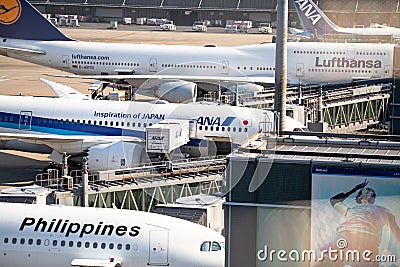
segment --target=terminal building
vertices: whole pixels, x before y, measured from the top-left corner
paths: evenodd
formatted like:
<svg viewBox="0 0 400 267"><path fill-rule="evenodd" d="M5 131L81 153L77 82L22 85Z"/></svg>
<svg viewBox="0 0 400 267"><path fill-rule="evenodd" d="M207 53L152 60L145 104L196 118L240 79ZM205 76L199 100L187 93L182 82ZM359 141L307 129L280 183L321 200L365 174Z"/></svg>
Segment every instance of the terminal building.
<svg viewBox="0 0 400 267"><path fill-rule="evenodd" d="M253 21L253 23L270 22L272 26L276 26L277 12L277 0L230 0L226 1L214 0L73 0L69 1L63 0L37 0L32 2L42 13L51 14L75 14L86 17L89 21L106 21L118 19L122 21L122 17L129 17L134 19L143 17L152 18L165 18L174 20L177 25L192 25L194 21L203 20L208 20L216 25L225 26L225 20L236 20ZM343 27L352 27L357 26L369 27L371 23L385 24L395 27L400 27L400 22L398 18L399 8L399 0L376 1L372 0L342 0L338 1L321 0L315 1L324 12L331 18L334 23ZM292 2L289 0L289 26L301 28Z"/></svg>
<svg viewBox="0 0 400 267"><path fill-rule="evenodd" d="M369 180L367 187L374 189L376 193L376 204L386 208L399 220L400 212L397 204L400 198L400 142L396 141L366 141L364 137L340 140L328 138L301 140L289 136L285 138L266 138L261 141L250 143L239 151L228 156L225 212L226 254L226 266L308 266L313 262L313 258L304 260L302 253L315 253L316 257L323 247L337 236L337 228L345 218L330 205L330 198L341 192L347 192L359 184ZM381 248L388 254L395 254L397 250L391 235L387 233L382 235ZM350 208L358 205L355 200L358 190L350 196L343 202ZM280 250L284 251L280 256L276 253Z"/></svg>

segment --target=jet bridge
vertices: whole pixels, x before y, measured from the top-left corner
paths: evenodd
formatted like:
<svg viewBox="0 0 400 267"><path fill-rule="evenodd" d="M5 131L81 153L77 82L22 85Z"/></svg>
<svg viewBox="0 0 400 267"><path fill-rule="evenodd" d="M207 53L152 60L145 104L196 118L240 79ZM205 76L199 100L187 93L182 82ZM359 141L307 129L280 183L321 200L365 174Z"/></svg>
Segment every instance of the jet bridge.
<svg viewBox="0 0 400 267"><path fill-rule="evenodd" d="M97 172L89 175L88 182L88 202L90 207L103 207L107 208L114 207L147 211L151 211L156 204L174 203L177 198L201 194L213 194L221 191L224 180L224 174L226 161L224 157L214 157L210 158L196 158L162 162L151 165L143 165L132 168ZM82 171L73 171L69 179L55 175L51 176L44 174L37 175L36 180L36 184L46 187L50 187L62 192L73 192L73 205L80 206L84 196L83 183L83 175Z"/></svg>

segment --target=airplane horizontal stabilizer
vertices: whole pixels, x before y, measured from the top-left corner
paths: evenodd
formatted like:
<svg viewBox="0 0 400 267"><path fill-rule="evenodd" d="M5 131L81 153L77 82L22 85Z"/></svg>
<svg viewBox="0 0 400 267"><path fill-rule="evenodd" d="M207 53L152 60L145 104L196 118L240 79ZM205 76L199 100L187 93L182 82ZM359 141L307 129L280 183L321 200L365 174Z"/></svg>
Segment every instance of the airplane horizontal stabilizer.
<svg viewBox="0 0 400 267"><path fill-rule="evenodd" d="M25 54L45 55L46 53L45 51L37 50L28 49L13 47L0 46L0 52L13 52Z"/></svg>
<svg viewBox="0 0 400 267"><path fill-rule="evenodd" d="M41 78L40 79L40 80L48 85L59 98L65 98L72 99L70 98L76 99L87 100L91 100L90 96L83 94L80 92L68 86L54 82Z"/></svg>

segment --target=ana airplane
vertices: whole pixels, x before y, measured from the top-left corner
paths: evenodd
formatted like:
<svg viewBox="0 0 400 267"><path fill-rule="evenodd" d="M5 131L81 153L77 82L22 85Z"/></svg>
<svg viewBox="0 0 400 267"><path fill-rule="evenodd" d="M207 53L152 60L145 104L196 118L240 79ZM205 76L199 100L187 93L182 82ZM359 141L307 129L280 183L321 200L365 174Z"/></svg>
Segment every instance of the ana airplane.
<svg viewBox="0 0 400 267"><path fill-rule="evenodd" d="M0 210L5 216L0 217L0 266L61 267L79 266L92 267L131 267L160 266L183 267L193 266L204 267L220 267L224 266L225 251L224 246L224 237L210 229L194 223L164 215L130 210L89 208L79 207L0 203Z"/></svg>
<svg viewBox="0 0 400 267"><path fill-rule="evenodd" d="M15 6L6 17L0 15L0 54L75 74L81 77L106 80L124 80L143 91L152 92L155 96L173 102L195 101L197 93L197 85L207 90L216 90L219 83L228 88L235 88L258 91L266 84L275 84L275 44L262 44L233 47L203 47L168 45L128 44L119 44L75 41L66 36L52 24L25 0L11 0L4 3L8 10ZM351 82L355 79L392 78L394 46L389 44L309 43L296 43L288 43L287 75L289 84L318 84Z"/></svg>
<svg viewBox="0 0 400 267"><path fill-rule="evenodd" d="M149 102L112 101L88 99L86 95L71 90L53 82L45 81L53 87L57 87L61 98L15 96L0 96L0 148L13 149L34 152L52 152L52 159L57 162L61 161L59 155L64 152L70 155L80 155L84 152L88 151L89 168L94 171L99 170L127 168L146 161L145 144L147 127L165 127L165 122L172 120L188 125L185 129L172 134L169 138L182 139L186 141L182 144L181 151L195 157L200 156L214 155L218 153L231 153L231 147L242 143L260 132L274 129L274 116L272 112L255 109L210 103L194 103L184 104L170 103L160 100ZM288 131L302 129L304 125L287 116L286 127ZM154 142L163 142L163 136L155 137ZM68 92L75 92L69 96Z"/></svg>
<svg viewBox="0 0 400 267"><path fill-rule="evenodd" d="M318 7L312 0L292 0L293 3L302 25L303 29L311 34L316 34L320 38L327 34L348 34L371 35L390 35L394 38L400 38L400 28L389 27L359 28L346 28L340 27L334 24Z"/></svg>

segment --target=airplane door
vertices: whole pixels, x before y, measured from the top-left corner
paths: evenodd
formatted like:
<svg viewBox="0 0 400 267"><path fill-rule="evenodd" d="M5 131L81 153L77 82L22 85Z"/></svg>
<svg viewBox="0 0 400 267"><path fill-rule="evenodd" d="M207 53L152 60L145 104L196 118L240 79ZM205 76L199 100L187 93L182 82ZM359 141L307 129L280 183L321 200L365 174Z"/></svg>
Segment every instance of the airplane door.
<svg viewBox="0 0 400 267"><path fill-rule="evenodd" d="M149 234L150 234L149 245L149 260L148 265L152 265L156 266L158 265L167 266L169 265L168 260L168 246L169 234L167 230L151 230Z"/></svg>
<svg viewBox="0 0 400 267"><path fill-rule="evenodd" d="M229 72L229 61L222 61L222 74L228 74Z"/></svg>
<svg viewBox="0 0 400 267"><path fill-rule="evenodd" d="M22 130L31 130L32 115L32 111L22 111L20 112L19 125L19 129Z"/></svg>
<svg viewBox="0 0 400 267"><path fill-rule="evenodd" d="M389 65L385 65L384 68L384 77L390 77L392 72L391 66Z"/></svg>
<svg viewBox="0 0 400 267"><path fill-rule="evenodd" d="M69 68L69 59L68 55L63 55L62 58L62 68Z"/></svg>
<svg viewBox="0 0 400 267"><path fill-rule="evenodd" d="M155 58L150 58L149 65L149 71L152 72L156 72L157 70L157 59Z"/></svg>
<svg viewBox="0 0 400 267"><path fill-rule="evenodd" d="M296 77L300 78L304 76L304 64L302 63L297 63L296 66Z"/></svg>
<svg viewBox="0 0 400 267"><path fill-rule="evenodd" d="M189 121L189 138L196 138L197 126L197 125L196 121L191 121L193 120Z"/></svg>
<svg viewBox="0 0 400 267"><path fill-rule="evenodd" d="M346 57L348 59L354 59L355 57L355 46L348 46Z"/></svg>

